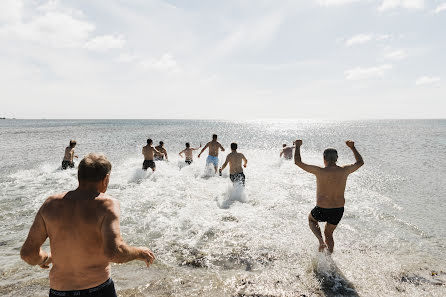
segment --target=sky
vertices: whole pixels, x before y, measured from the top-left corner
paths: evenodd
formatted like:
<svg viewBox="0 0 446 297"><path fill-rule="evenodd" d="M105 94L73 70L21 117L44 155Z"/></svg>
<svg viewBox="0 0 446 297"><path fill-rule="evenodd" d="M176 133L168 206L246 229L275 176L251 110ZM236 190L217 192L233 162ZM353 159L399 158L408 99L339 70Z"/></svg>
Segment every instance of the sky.
<svg viewBox="0 0 446 297"><path fill-rule="evenodd" d="M446 118L446 0L218 0L93 0L0 0L0 117L63 119L225 119L233 120L254 119L357 119Z"/></svg>

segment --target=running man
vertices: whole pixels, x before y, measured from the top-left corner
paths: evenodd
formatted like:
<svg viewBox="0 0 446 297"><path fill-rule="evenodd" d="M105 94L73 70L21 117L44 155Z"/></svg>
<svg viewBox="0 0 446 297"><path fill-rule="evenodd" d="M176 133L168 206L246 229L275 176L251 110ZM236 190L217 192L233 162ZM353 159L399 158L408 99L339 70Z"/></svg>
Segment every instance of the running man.
<svg viewBox="0 0 446 297"><path fill-rule="evenodd" d="M283 148L280 154L280 156L281 158L283 154L283 157L287 160L291 160L293 156L293 150L295 147L296 146L288 147L287 148L287 144L283 144Z"/></svg>
<svg viewBox="0 0 446 297"><path fill-rule="evenodd" d="M301 160L300 148L302 144L302 140L296 140L294 143L296 147L294 159L296 165L306 171L315 175L317 184L316 203L316 207L309 213L309 226L312 231L319 241L319 251L323 251L326 247L332 254L334 247L333 233L343 215L345 202L344 194L348 175L354 172L364 164L362 157L356 149L353 141L346 141L346 145L352 150L356 160L355 164L347 165L341 167L336 164L338 157L337 151L332 148L326 149L323 154L324 158L324 168L303 163ZM323 240L320 228L318 222L326 222L324 233L325 237L325 241Z"/></svg>
<svg viewBox="0 0 446 297"><path fill-rule="evenodd" d="M230 172L230 180L234 183L239 183L244 186L245 186L245 176L243 172L242 164L242 160L244 162L243 167L246 168L247 164L247 160L243 154L237 152L237 143L231 143L231 151L232 152L227 155L226 160L222 166L219 170L220 175L227 165L229 162Z"/></svg>
<svg viewBox="0 0 446 297"><path fill-rule="evenodd" d="M120 235L120 206L119 201L105 195L109 182L111 165L104 155L96 154L89 154L79 163L78 170L79 186L76 190L49 196L38 211L27 238L22 247L20 253L22 259L31 265L38 265L42 268L47 269L53 264L49 274L50 284L49 297L64 296L102 296L117 297L111 277L111 271L110 262L117 263L123 263L135 260L144 261L147 266L151 265L156 257L148 248L128 246ZM51 252L43 251L42 245L49 238Z"/></svg>
<svg viewBox="0 0 446 297"><path fill-rule="evenodd" d="M193 162L193 151L198 149L201 148L201 144L200 142L200 147L196 148L190 148L190 144L189 142L185 144L186 148L178 154L182 157L183 157L183 152L185 155L185 163L189 165Z"/></svg>
<svg viewBox="0 0 446 297"><path fill-rule="evenodd" d="M64 170L68 168L68 167L73 168L74 168L75 165L73 160L74 158L78 158L78 156L74 154L74 149L76 145L77 144L75 140L70 140L69 146L65 148L65 152L64 157L62 163L62 169Z"/></svg>
<svg viewBox="0 0 446 297"><path fill-rule="evenodd" d="M147 145L143 147L142 152L142 153L144 156L144 160L142 168L143 170L147 170L150 167L154 172L156 169L156 165L154 161L154 153L159 152L157 153L161 154L157 149L152 146L153 143L152 139L147 139Z"/></svg>
<svg viewBox="0 0 446 297"><path fill-rule="evenodd" d="M198 155L198 159L200 156L208 147L209 149L209 154L206 160L206 165L213 164L215 172L216 173L217 173L218 163L218 157L219 149L221 149L221 151L225 151L225 150L221 144L217 141L217 135L213 133L212 140L213 141L208 142Z"/></svg>
<svg viewBox="0 0 446 297"><path fill-rule="evenodd" d="M154 160L157 161L163 161L165 157L166 161L168 161L168 157L166 149L164 147L164 142L162 141L160 141L158 146L155 147L156 150L154 154Z"/></svg>

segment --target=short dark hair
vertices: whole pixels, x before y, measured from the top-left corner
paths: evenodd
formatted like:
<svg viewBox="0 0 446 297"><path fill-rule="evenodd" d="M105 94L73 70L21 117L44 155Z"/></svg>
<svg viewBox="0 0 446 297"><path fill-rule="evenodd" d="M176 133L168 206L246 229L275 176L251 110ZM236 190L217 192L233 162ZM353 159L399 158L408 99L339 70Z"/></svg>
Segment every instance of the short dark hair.
<svg viewBox="0 0 446 297"><path fill-rule="evenodd" d="M217 134L213 134L212 137L212 139L217 139Z"/></svg>
<svg viewBox="0 0 446 297"><path fill-rule="evenodd" d="M160 141L159 144L162 145L165 143L162 141Z"/></svg>
<svg viewBox="0 0 446 297"><path fill-rule="evenodd" d="M147 139L147 144L152 144L153 143L152 139L148 138L150 139Z"/></svg>
<svg viewBox="0 0 446 297"><path fill-rule="evenodd" d="M237 143L231 143L231 150L236 150L238 146L237 147Z"/></svg>
<svg viewBox="0 0 446 297"><path fill-rule="evenodd" d="M70 145L69 143L70 147L74 147L76 144L77 143L76 140L70 140Z"/></svg>
<svg viewBox="0 0 446 297"><path fill-rule="evenodd" d="M329 148L325 150L323 154L324 158L327 162L331 162L336 163L336 162L338 158L338 154L336 149L332 148Z"/></svg>
<svg viewBox="0 0 446 297"><path fill-rule="evenodd" d="M283 144L283 147L286 147L287 145L288 144Z"/></svg>
<svg viewBox="0 0 446 297"><path fill-rule="evenodd" d="M185 144L188 149L190 147L190 143L188 142Z"/></svg>
<svg viewBox="0 0 446 297"><path fill-rule="evenodd" d="M106 155L101 154L90 153L81 160L78 167L78 181L97 182L101 181L110 173L112 166L111 164L105 156Z"/></svg>

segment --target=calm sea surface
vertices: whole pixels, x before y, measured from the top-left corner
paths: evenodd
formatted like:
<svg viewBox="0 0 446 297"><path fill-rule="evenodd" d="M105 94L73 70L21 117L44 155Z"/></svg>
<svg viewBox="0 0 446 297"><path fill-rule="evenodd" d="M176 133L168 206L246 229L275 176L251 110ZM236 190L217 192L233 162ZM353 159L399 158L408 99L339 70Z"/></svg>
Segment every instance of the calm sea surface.
<svg viewBox="0 0 446 297"><path fill-rule="evenodd" d="M446 120L332 121L249 121L243 122L163 120L0 120L0 296L48 296L48 271L29 266L19 259L19 251L38 208L50 194L74 189L77 185L77 169L60 171L60 164L69 139L77 139L76 153L81 157L90 152L101 152L107 155L113 166L108 194L120 200L122 213L121 223L123 235L128 243L151 248L157 256L157 262L148 270L141 261L111 267L119 296L446 296ZM308 228L307 215L315 204L315 178L291 163L278 158L282 143L290 144L297 138L303 139L302 153L303 161L323 166L322 153L327 146L339 149L339 165L355 161L344 140L353 139L366 164L349 177L346 193L346 208L344 216L335 233L335 252L331 258L317 252L317 240ZM220 165L232 142L237 142L248 161L246 190L242 193L232 188L227 170L223 177L215 176L205 168L205 155L186 168L178 154L189 141L193 147L209 141L213 133L218 134L220 141L227 150L220 158ZM149 137L156 142L163 140L169 155L169 162L158 162L155 174L143 172L141 149Z"/></svg>

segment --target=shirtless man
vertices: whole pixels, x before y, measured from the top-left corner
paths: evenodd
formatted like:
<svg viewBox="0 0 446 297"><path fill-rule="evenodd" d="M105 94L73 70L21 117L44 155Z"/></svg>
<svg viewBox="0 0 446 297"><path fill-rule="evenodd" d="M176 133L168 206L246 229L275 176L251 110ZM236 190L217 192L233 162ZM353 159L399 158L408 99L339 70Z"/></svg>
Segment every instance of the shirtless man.
<svg viewBox="0 0 446 297"><path fill-rule="evenodd" d="M193 151L198 149L201 148L201 144L200 142L200 147L196 148L190 148L190 143L187 143L185 144L186 148L178 154L182 157L183 157L183 152L185 155L185 163L189 165L193 162Z"/></svg>
<svg viewBox="0 0 446 297"><path fill-rule="evenodd" d="M285 159L290 160L292 159L293 155L293 150L295 147L293 146L288 148L286 144L283 144L283 148L280 154L280 157L284 156Z"/></svg>
<svg viewBox="0 0 446 297"><path fill-rule="evenodd" d="M144 156L144 160L142 169L145 170L146 170L150 167L154 172L156 169L156 165L154 161L154 154L156 153L161 154L157 149L152 146L153 141L151 140L153 139L147 139L147 145L143 147L142 152L142 153Z"/></svg>
<svg viewBox="0 0 446 297"><path fill-rule="evenodd" d="M66 147L64 157L62 163L62 169L64 170L68 168L68 167L73 168L74 168L74 164L75 166L73 159L79 157L76 155L74 155L74 149L76 145L76 141L71 139L68 147Z"/></svg>
<svg viewBox="0 0 446 297"><path fill-rule="evenodd" d="M345 201L344 194L348 175L360 168L364 163L363 159L355 147L353 141L346 141L346 145L352 150L356 160L355 164L347 165L341 167L336 164L338 156L337 151L332 148L324 150L324 168L306 164L301 161L300 148L302 144L302 140L296 140L294 144L296 147L294 159L297 166L310 173L316 175L317 191L317 197L316 207L309 213L309 226L319 241L319 251L323 251L327 246L330 253L333 252L334 246L333 233L343 215ZM324 242L318 222L326 222L324 233L325 237L325 242Z"/></svg>
<svg viewBox="0 0 446 297"><path fill-rule="evenodd" d="M232 152L228 154L226 160L222 166L219 170L220 175L227 165L229 162L230 172L230 180L234 183L239 183L245 186L245 176L243 172L242 165L242 161L244 161L243 167L246 168L247 164L247 160L243 154L237 152L237 144L235 143L231 143L231 150Z"/></svg>
<svg viewBox="0 0 446 297"><path fill-rule="evenodd" d="M38 211L27 238L22 247L20 253L22 259L31 265L37 265L45 269L52 265L49 275L50 281L50 297L63 296L117 296L115 291L114 284L110 277L111 273L110 262L123 263L135 260L142 260L148 266L154 262L154 255L148 248L140 247L133 247L126 244L120 234L120 205L118 201L105 195L109 182L111 165L104 155L97 154L89 154L79 163L78 170L79 187L75 190L48 197ZM48 237L50 241L50 252L44 251L41 247Z"/></svg>
<svg viewBox="0 0 446 297"><path fill-rule="evenodd" d="M219 149L221 149L221 151L225 151L225 150L222 146L217 140L217 135L213 134L211 142L208 142L198 155L198 159L200 156L208 147L209 149L209 154L206 160L206 165L213 164L215 171L217 174L218 160L219 162L218 157Z"/></svg>
<svg viewBox="0 0 446 297"><path fill-rule="evenodd" d="M166 161L168 161L167 151L166 150L163 145L164 145L164 142L162 141L160 141L158 146L157 146L154 148L158 151L155 151L154 160L157 161L163 161L165 156Z"/></svg>

